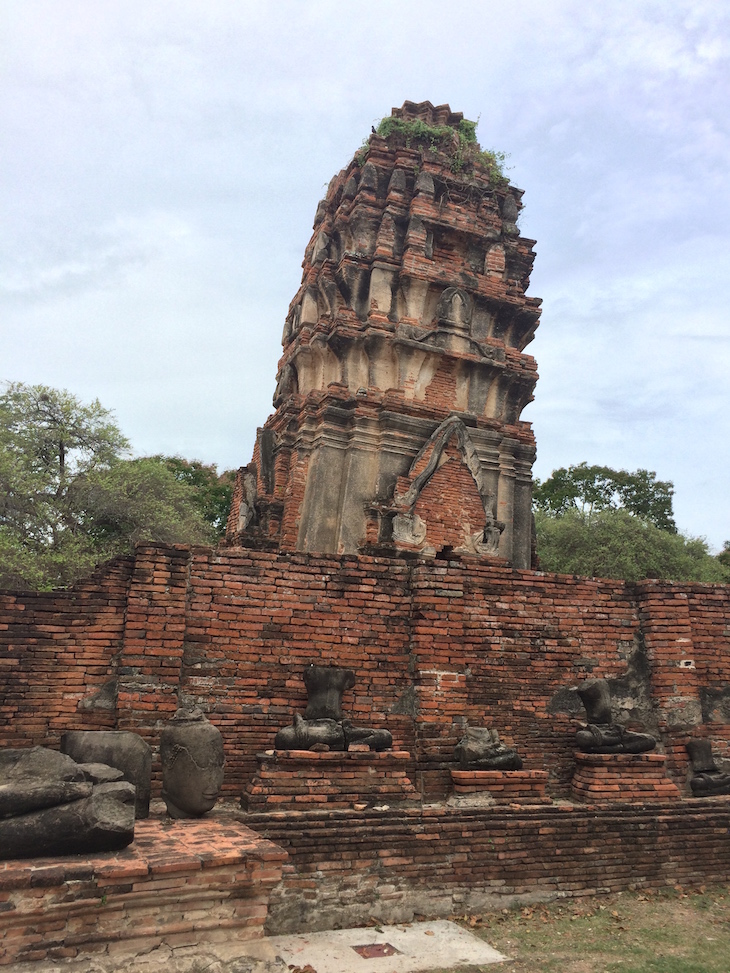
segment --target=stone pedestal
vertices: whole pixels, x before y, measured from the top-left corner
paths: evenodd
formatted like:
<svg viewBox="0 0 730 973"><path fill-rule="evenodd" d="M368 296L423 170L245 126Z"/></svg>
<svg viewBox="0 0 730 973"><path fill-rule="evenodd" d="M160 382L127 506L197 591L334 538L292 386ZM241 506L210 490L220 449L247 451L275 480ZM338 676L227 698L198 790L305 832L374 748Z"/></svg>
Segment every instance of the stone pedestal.
<svg viewBox="0 0 730 973"><path fill-rule="evenodd" d="M458 797L479 795L492 798L496 803L543 804L551 803L545 792L548 775L546 771L529 770L509 771L451 770L451 776L454 795Z"/></svg>
<svg viewBox="0 0 730 973"><path fill-rule="evenodd" d="M369 804L388 804L417 801L418 795L406 771L412 755L405 751L371 752L367 751L324 752L290 750L286 751L268 751L257 755L258 769L242 796L241 807L250 812L346 808Z"/></svg>
<svg viewBox="0 0 730 973"><path fill-rule="evenodd" d="M575 752L576 767L571 786L572 798L580 803L628 802L636 803L680 799L680 792L676 786L666 775L666 756L655 752L640 754L591 754Z"/></svg>

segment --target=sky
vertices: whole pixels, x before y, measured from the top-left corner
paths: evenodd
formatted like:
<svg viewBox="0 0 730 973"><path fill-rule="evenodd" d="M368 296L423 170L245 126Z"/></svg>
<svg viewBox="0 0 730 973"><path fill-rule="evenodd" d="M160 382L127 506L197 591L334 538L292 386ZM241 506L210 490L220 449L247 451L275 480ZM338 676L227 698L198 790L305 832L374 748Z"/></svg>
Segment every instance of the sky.
<svg viewBox="0 0 730 973"><path fill-rule="evenodd" d="M719 550L730 537L730 393L730 316L730 5L713 0L509 0L371 0L366 4L335 0L0 0L0 379L62 388L111 409L138 456L165 452L233 469L250 462L256 428L269 416L285 315L297 288L316 207L331 177L347 164L379 119L407 100L443 103L477 121L481 147L507 152L510 182L525 190L520 232L538 242L529 294L543 299L542 321L528 352L536 357L541 380L522 418L533 423L538 449L534 473L543 480L556 468L585 461L630 470L646 468L675 484L674 507L678 528Z"/></svg>

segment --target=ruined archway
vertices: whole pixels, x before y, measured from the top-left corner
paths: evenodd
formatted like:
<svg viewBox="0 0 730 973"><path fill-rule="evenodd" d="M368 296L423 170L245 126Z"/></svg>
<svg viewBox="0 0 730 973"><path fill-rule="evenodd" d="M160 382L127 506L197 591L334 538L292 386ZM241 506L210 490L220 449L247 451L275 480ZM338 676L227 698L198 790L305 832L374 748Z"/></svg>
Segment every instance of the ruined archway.
<svg viewBox="0 0 730 973"><path fill-rule="evenodd" d="M448 547L456 552L496 556L500 535L504 525L497 522L495 517L496 495L489 487L488 479L463 419L452 415L437 427L414 460L406 477L399 478L395 488L391 511L393 540L397 545L431 554Z"/></svg>

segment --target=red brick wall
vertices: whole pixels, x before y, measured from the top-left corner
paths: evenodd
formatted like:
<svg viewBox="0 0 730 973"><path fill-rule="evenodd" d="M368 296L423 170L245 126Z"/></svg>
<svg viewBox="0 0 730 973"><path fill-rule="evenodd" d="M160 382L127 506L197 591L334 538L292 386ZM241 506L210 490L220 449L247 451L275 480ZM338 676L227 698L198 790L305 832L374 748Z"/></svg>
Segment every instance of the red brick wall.
<svg viewBox="0 0 730 973"><path fill-rule="evenodd" d="M135 822L135 842L113 853L0 861L0 968L31 970L24 963L45 959L44 969L63 969L61 962L90 953L119 958L111 967L159 948L164 950L220 942L222 935L237 941L259 938L266 917L271 889L280 881L286 853L233 819L176 821L154 818Z"/></svg>
<svg viewBox="0 0 730 973"><path fill-rule="evenodd" d="M639 624L633 602L623 583L544 575L476 564L465 571L466 561L428 565L421 563L413 571L413 643L419 654L418 691L424 709L419 728L424 770L430 767L445 787L448 773L444 761L461 735L463 718L473 725L494 725L507 742L517 744L527 769L549 769L553 787L567 787L572 770L573 730L568 713L551 711L556 694L590 676L612 676L623 673L627 665L621 657L622 645L632 644Z"/></svg>
<svg viewBox="0 0 730 973"><path fill-rule="evenodd" d="M684 744L690 734L711 737L716 757L730 758L730 602L727 585L680 585L657 581L645 581L636 586L643 634L651 667L651 689L658 708L660 726L671 766L682 769L686 762ZM698 733L692 728L692 722L699 718L703 721Z"/></svg>
<svg viewBox="0 0 730 973"><path fill-rule="evenodd" d="M298 541L299 521L300 513L304 499L310 458L309 454L291 456L288 451L281 451L281 455L277 457L277 464L282 464L283 470L277 472L277 486L281 481L286 485L279 490L283 494L284 504L284 511L281 523L280 542L283 549L295 549Z"/></svg>
<svg viewBox="0 0 730 973"><path fill-rule="evenodd" d="M161 726L177 710L186 628L186 612L190 562L195 553L187 548L138 548L127 600L123 650L119 662L117 715L119 730L136 730L154 747L158 743Z"/></svg>
<svg viewBox="0 0 730 973"><path fill-rule="evenodd" d="M473 533L484 529L486 521L483 504L473 477L458 452L452 442L444 454L449 457L447 462L435 471L420 493L414 512L422 518L427 525L426 544L438 551L447 546L458 547L464 544Z"/></svg>
<svg viewBox="0 0 730 973"><path fill-rule="evenodd" d="M453 410L456 397L456 373L452 363L449 359L440 362L433 379L428 386L425 392L425 401L430 405L439 407L448 411Z"/></svg>
<svg viewBox="0 0 730 973"><path fill-rule="evenodd" d="M405 750L414 747L412 719L387 712L408 686L408 566L401 562L367 560L367 568L358 557L286 556L239 551L224 558L199 555L194 560L191 573L182 691L202 701L223 734L227 756L227 776L234 794L255 772L255 752L272 747L275 730L292 722L293 712L304 712L307 694L300 673L311 662L352 667L357 673L357 686L345 696L345 713L363 725L387 726Z"/></svg>
<svg viewBox="0 0 730 973"><path fill-rule="evenodd" d="M266 931L274 933L364 924L372 917L385 922L412 921L414 914L447 916L499 908L516 902L638 889L725 883L730 875L730 843L727 839L730 811L727 801L718 799L649 805L625 804L619 808L558 806L534 808L449 809L441 808L354 812L327 812L248 817L247 824L289 851L291 866L271 898Z"/></svg>
<svg viewBox="0 0 730 973"><path fill-rule="evenodd" d="M129 581L134 562L133 558L120 558L111 562L85 582L69 590L46 593L0 593L0 743L12 746L45 745L57 746L62 732L71 729L113 728L116 717L112 708L79 708L116 677L123 640L125 611Z"/></svg>
<svg viewBox="0 0 730 973"><path fill-rule="evenodd" d="M724 700L718 698L717 690L721 687L730 688L730 654L728 643L730 639L730 620L728 586L695 585L687 588L688 607L692 634L692 645L700 695L706 697L703 716L707 726L705 734L712 737L717 756L730 758L730 690ZM710 687L715 687L714 693Z"/></svg>
<svg viewBox="0 0 730 973"><path fill-rule="evenodd" d="M709 736L719 757L730 748L730 587L644 582L638 585L519 571L471 559L441 561L156 547L139 547L136 558L114 563L92 580L66 592L1 596L0 605L0 742L6 745L57 744L64 729L103 726L138 730L156 747L161 728L181 698L197 701L223 733L227 757L226 794L238 796L254 771L256 751L272 747L275 732L305 708L306 696L300 673L308 663L344 665L356 670L356 687L345 695L344 711L358 723L389 728L398 746L413 752L412 779L427 794L445 794L453 749L465 725L492 725L522 753L526 769L548 769L550 793L567 796L573 765L573 719L584 716L569 688L591 675L623 680L632 673L645 707L635 713L634 726L651 719L667 749L670 769L686 794L684 742L692 734ZM90 696L116 678L117 711L83 708Z"/></svg>

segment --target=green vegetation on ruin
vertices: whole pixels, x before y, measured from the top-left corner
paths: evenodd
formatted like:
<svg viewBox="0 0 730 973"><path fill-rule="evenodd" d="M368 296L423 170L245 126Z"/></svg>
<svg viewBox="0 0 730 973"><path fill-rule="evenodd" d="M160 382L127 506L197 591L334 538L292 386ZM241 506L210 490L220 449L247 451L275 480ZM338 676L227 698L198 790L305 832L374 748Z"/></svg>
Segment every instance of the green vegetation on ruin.
<svg viewBox="0 0 730 973"><path fill-rule="evenodd" d="M111 412L96 401L86 405L70 393L40 385L7 384L0 398L0 589L48 589L66 586L88 575L98 564L118 555L131 554L137 542L214 544L224 531L234 480L232 470L219 474L214 465L165 456L132 457L130 444L118 427Z"/></svg>
<svg viewBox="0 0 730 973"><path fill-rule="evenodd" d="M463 118L456 128L447 125L441 126L429 125L418 118L411 120L389 116L382 119L376 129L377 134L386 139L395 134L401 138L407 148L416 146L426 151L442 152L451 157L451 171L468 173L476 165L486 169L491 183L498 187L505 187L509 184L504 169L507 154L493 150L481 150L476 137L476 122ZM357 156L361 165L365 159L367 146Z"/></svg>

